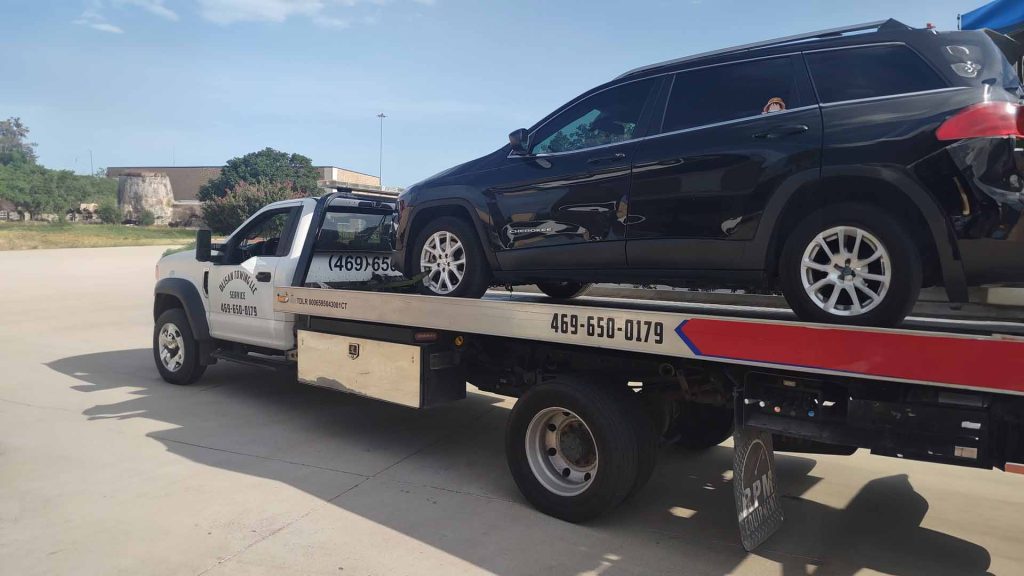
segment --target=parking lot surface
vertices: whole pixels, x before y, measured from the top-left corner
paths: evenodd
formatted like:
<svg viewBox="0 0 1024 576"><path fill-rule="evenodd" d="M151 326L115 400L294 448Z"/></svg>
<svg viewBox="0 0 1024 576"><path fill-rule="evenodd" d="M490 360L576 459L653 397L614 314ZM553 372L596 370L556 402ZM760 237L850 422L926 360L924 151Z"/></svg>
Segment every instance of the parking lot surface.
<svg viewBox="0 0 1024 576"><path fill-rule="evenodd" d="M730 447L724 445L699 454L663 447L657 471L647 488L613 513L587 525L571 525L531 510L515 488L503 460L503 431L511 400L472 391L464 402L420 412L295 383L285 375L223 363L210 368L201 382L185 388L168 385L157 376L151 353L153 268L162 247L0 252L0 574L603 574L782 574L1024 574L1024 478L995 471L971 470L871 456L862 451L851 457L778 455L779 485L787 517L783 528L754 554L741 549L733 515Z"/></svg>

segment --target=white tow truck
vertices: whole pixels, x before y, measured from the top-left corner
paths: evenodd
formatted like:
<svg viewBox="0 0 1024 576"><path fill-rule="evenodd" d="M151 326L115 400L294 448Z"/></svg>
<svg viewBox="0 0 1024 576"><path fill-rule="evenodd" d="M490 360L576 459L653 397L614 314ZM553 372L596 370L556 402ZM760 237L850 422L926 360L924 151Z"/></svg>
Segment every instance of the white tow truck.
<svg viewBox="0 0 1024 576"><path fill-rule="evenodd" d="M909 318L900 329L845 327L796 322L757 310L621 297L558 299L494 289L481 300L422 296L389 265L394 198L338 192L318 197L273 203L255 214L219 245L211 244L209 230L197 234L197 249L164 257L158 264L154 304L153 354L162 378L174 384L194 383L210 364L225 360L296 371L298 381L420 409L465 398L468 383L482 390L518 398L510 415L505 448L510 471L524 496L542 512L573 522L589 520L618 505L643 487L655 465L658 443L672 442L700 450L734 437L734 492L741 539L747 550L758 546L780 526L783 515L774 477L774 451L847 454L864 447L879 455L1024 473L1024 323Z"/></svg>

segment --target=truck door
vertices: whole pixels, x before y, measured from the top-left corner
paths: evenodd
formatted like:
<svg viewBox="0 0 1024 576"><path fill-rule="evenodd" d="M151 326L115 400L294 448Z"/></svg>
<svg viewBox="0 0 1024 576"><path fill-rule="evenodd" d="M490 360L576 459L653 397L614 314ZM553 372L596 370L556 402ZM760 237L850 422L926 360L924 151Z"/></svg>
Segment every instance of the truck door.
<svg viewBox="0 0 1024 576"><path fill-rule="evenodd" d="M290 257L295 230L303 208L300 204L270 208L258 213L235 232L224 245L221 260L210 267L206 285L209 301L209 322L211 334L217 338L282 350L294 347L290 314L274 313L273 306L275 279L279 284L290 282L295 261Z"/></svg>

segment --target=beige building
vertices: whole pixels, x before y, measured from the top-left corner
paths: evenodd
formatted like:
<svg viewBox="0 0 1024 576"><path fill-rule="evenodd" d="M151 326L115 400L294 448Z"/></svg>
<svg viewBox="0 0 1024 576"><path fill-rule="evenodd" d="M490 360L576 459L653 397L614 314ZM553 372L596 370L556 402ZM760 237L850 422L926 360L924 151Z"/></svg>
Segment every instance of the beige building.
<svg viewBox="0 0 1024 576"><path fill-rule="evenodd" d="M222 167L216 166L137 166L135 167L109 167L106 172L107 177L119 179L119 201L122 196L120 191L125 183L120 181L157 176L166 176L169 181L173 199L168 216L159 218L161 223L191 226L198 225L202 216L200 203L197 198L198 191L205 184L220 175ZM316 168L320 175L319 183L323 188L338 189L348 189L371 192L381 192L380 177L332 166L317 166ZM141 199L143 205L146 199Z"/></svg>
<svg viewBox="0 0 1024 576"><path fill-rule="evenodd" d="M168 176L176 203L188 203L197 201L197 193L201 186L220 175L222 166L136 166L134 167L109 167L106 173L107 177L114 178L127 174L146 173L162 173ZM380 177L332 166L319 166L315 168L320 172L320 185L335 187L350 187L355 189L380 190Z"/></svg>

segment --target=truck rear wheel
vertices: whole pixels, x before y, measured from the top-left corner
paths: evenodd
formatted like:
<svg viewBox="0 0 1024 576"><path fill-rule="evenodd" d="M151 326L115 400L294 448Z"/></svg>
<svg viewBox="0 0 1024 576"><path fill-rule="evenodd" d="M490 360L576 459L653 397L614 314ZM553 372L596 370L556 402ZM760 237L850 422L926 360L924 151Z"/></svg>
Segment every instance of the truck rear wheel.
<svg viewBox="0 0 1024 576"><path fill-rule="evenodd" d="M153 350L155 363L162 378L169 383L177 385L185 385L193 383L201 377L207 367L200 362L198 350L198 343L194 337L187 316L181 308L174 308L165 311L160 315L155 324L153 338Z"/></svg>
<svg viewBox="0 0 1024 576"><path fill-rule="evenodd" d="M629 391L567 377L560 377L529 389L514 405L506 431L506 455L511 473L522 494L535 507L546 514L571 522L582 522L596 517L612 509L641 487L649 477L656 457L656 440L653 428L646 420L641 421L642 411Z"/></svg>

